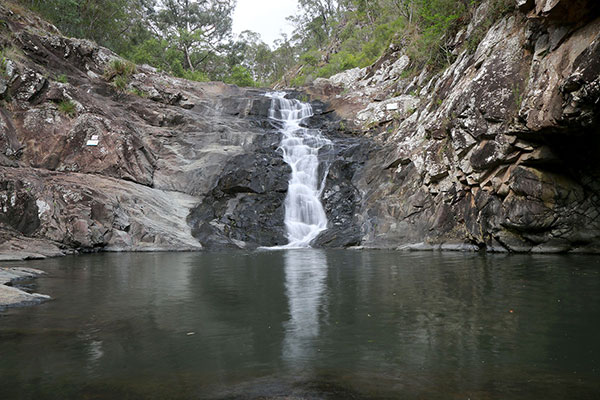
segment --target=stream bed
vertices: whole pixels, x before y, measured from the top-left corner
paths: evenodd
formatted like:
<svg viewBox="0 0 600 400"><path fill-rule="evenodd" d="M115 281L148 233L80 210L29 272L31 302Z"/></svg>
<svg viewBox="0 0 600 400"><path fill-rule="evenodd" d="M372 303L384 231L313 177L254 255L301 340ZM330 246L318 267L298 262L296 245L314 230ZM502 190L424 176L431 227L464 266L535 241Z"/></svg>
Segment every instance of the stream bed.
<svg viewBox="0 0 600 400"><path fill-rule="evenodd" d="M484 255L472 253L407 253L391 251L304 249L246 252L153 253L96 254L8 264L43 269L48 275L28 283L33 291L50 295L54 300L35 306L0 310L0 399L515 399L597 399L600 394L600 257L541 255Z"/></svg>

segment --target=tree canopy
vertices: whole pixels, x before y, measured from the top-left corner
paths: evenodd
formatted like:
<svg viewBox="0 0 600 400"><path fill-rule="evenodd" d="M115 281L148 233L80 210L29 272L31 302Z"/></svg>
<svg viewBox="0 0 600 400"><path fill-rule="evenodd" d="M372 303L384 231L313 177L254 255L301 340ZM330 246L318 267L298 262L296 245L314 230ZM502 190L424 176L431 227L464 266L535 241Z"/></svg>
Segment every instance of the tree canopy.
<svg viewBox="0 0 600 400"><path fill-rule="evenodd" d="M448 44L451 37L469 21L471 13L482 0L298 0L298 14L289 17L296 28L292 36L282 35L273 48L266 44L257 33L246 31L236 37L232 36L232 16L237 0L19 0L24 4L37 11L57 25L65 34L94 40L138 64L149 64L177 76L195 80L219 80L248 86L269 85L283 79L285 84L301 84L317 77L326 77L349 68L366 66L374 62L393 43L401 43L410 57L415 70L425 68L438 69L452 61L455 52ZM514 8L514 0L491 0L492 9L491 16ZM477 35L473 35L471 46L476 45ZM291 76L289 70L297 71Z"/></svg>

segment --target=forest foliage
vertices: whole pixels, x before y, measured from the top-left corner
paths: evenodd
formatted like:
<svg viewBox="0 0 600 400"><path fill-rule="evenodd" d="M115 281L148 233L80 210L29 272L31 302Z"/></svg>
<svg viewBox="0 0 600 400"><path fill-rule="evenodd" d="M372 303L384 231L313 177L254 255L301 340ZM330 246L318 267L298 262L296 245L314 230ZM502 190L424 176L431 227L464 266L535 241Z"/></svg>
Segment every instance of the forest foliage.
<svg viewBox="0 0 600 400"><path fill-rule="evenodd" d="M137 64L148 64L179 77L197 81L218 80L243 86L268 86L281 80L285 85L300 85L319 77L327 77L347 69L368 66L377 60L390 45L402 46L410 57L412 70L428 69L435 71L452 62L456 52L449 44L458 31L468 23L481 0L298 0L298 13L288 18L296 28L291 36L282 35L272 47L263 42L258 33L246 31L236 37L232 35L232 18L236 0L21 0L22 3L51 21L67 35L92 39ZM489 22L514 8L514 0L490 0ZM476 37L466 44L473 49L480 38ZM297 71L294 75L287 74L291 70Z"/></svg>
<svg viewBox="0 0 600 400"><path fill-rule="evenodd" d="M460 49L453 48L453 39L459 31L467 26L477 8L484 0L298 0L304 12L293 18L296 25L296 39L299 46L299 60L303 67L290 83L300 85L318 77L327 77L345 70L357 67L363 68L372 64L391 46L403 48L411 60L411 71L419 71L425 68L433 73L442 69L453 62ZM494 21L515 8L515 0L489 0L488 12L481 30L487 30ZM472 50L482 38L484 33L477 31L478 35L464 45L467 50Z"/></svg>

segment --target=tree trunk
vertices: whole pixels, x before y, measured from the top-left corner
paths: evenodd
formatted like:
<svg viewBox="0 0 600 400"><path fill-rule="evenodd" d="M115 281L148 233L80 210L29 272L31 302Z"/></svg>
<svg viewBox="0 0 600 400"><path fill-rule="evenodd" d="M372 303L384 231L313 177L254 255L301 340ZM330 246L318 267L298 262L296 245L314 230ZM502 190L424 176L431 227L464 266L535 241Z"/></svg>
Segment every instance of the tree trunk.
<svg viewBox="0 0 600 400"><path fill-rule="evenodd" d="M187 46L184 46L184 52L186 59L187 64L188 63L189 68L193 73L195 70L195 69L191 61L188 48Z"/></svg>

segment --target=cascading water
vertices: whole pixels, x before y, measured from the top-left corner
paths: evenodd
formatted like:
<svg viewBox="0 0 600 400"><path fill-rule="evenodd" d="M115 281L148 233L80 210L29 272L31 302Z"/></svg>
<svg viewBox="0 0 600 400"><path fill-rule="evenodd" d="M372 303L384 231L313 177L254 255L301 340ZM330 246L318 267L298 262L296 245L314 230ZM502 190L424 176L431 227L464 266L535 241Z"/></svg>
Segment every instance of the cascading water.
<svg viewBox="0 0 600 400"><path fill-rule="evenodd" d="M327 218L322 204L320 200L329 166L327 162L320 169L319 152L323 149L332 145L331 141L322 136L319 130L306 128L301 126L302 121L312 116L313 112L311 105L294 99L285 99L285 93L278 92L267 94L272 100L269 117L276 122L282 136L280 147L283 153L283 159L292 168L285 205L285 222L287 236L289 243L284 247L291 248L309 247L311 241L327 227Z"/></svg>

